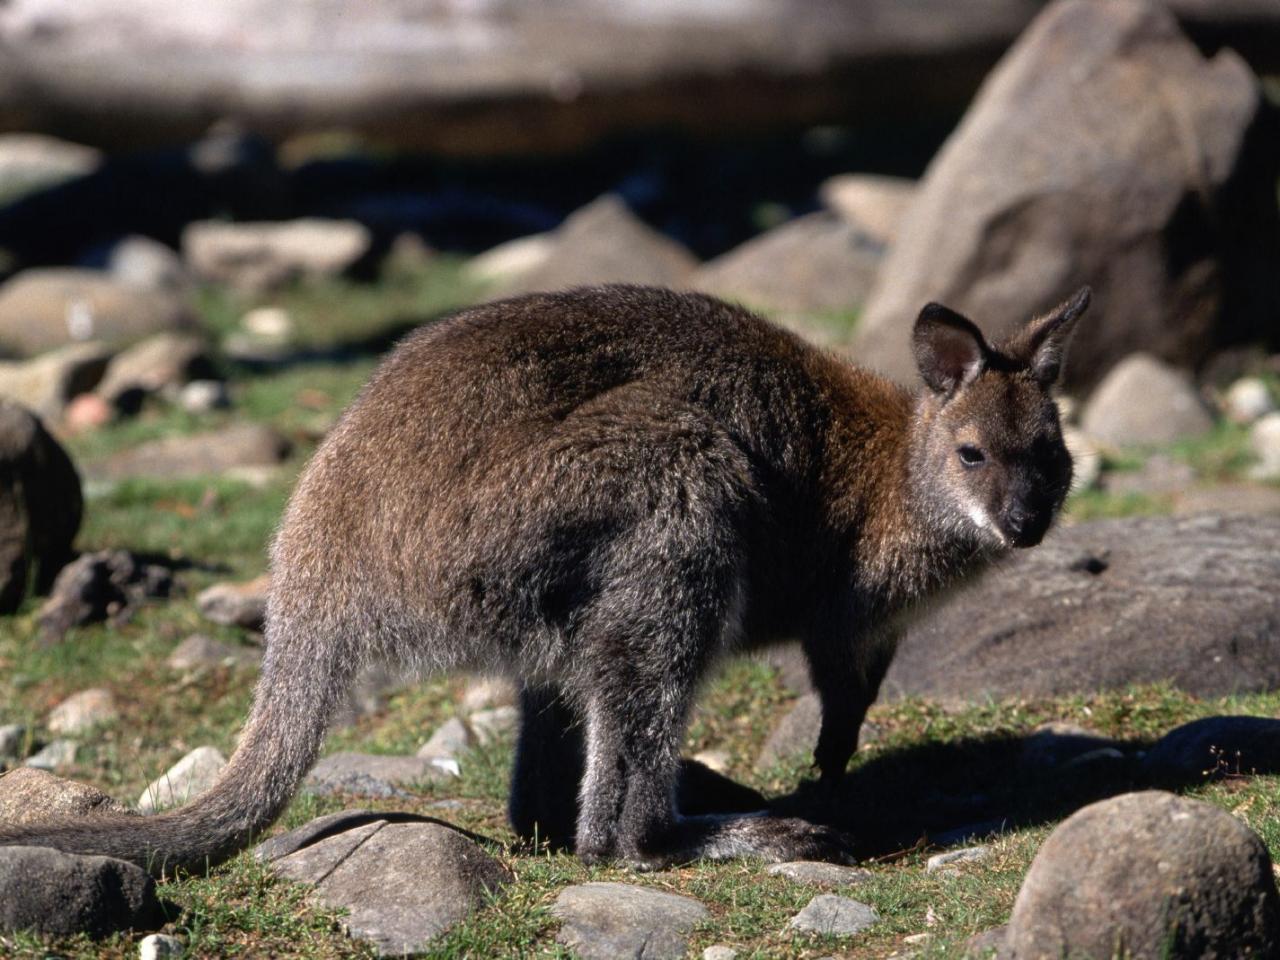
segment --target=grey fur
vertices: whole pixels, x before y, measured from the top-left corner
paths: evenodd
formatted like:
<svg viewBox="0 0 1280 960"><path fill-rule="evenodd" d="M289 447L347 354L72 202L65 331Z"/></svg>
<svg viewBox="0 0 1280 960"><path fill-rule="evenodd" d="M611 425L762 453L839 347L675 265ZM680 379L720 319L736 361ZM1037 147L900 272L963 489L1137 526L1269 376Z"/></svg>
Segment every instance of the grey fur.
<svg viewBox="0 0 1280 960"><path fill-rule="evenodd" d="M1032 373L1055 367L1079 306L1004 350L988 345L971 325L946 323L946 343L931 339L937 316L921 318L916 338L932 389L916 396L718 300L654 289L614 286L527 297L477 307L412 335L389 356L315 455L290 501L273 546L266 659L248 727L227 771L211 791L182 809L145 820L100 818L0 831L0 840L122 857L153 869L199 869L231 855L277 816L318 754L333 706L358 669L372 658L392 658L424 673L461 669L508 673L523 685L523 718L510 809L517 830L574 846L587 859L621 858L647 868L699 856L761 855L774 859L849 859L845 837L802 821L754 816L680 816L673 801L682 735L699 682L723 655L798 635L810 660L825 716L815 757L826 784L840 779L893 650L902 619L1010 546L1038 542L1065 496L1071 470L1046 384ZM987 459L981 469L957 462L956 444L981 445Z"/></svg>

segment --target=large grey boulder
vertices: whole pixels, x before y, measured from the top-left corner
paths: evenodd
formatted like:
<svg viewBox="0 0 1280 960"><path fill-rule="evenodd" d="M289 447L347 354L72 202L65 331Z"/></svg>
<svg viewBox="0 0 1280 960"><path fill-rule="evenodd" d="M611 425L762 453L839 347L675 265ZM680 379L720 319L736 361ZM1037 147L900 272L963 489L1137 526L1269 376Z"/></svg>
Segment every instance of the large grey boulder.
<svg viewBox="0 0 1280 960"><path fill-rule="evenodd" d="M1252 830L1226 812L1212 805L1155 791L1129 794L1092 804L1069 817L1048 838L1034 860L1015 903L1001 956L1014 960L1045 960L1066 957L1109 957L1120 953L1138 960L1226 960L1245 956L1274 957L1280 948L1280 903L1266 846Z"/></svg>
<svg viewBox="0 0 1280 960"><path fill-rule="evenodd" d="M550 291L585 285L618 282L676 287L685 285L698 261L681 245L650 227L632 213L623 200L613 195L605 195L572 214L551 235L551 245L545 257L536 266L517 275L501 292Z"/></svg>
<svg viewBox="0 0 1280 960"><path fill-rule="evenodd" d="M694 899L641 886L612 882L592 882L569 887L559 893L551 912L563 922L556 939L584 960L616 960L623 957L641 960L674 960L685 956L688 936L694 926L709 915L705 907Z"/></svg>
<svg viewBox="0 0 1280 960"><path fill-rule="evenodd" d="M59 570L71 557L71 546L80 524L83 507L79 477L68 455L29 411L0 399L0 614L10 613L19 606L31 582L39 592L50 588Z"/></svg>
<svg viewBox="0 0 1280 960"><path fill-rule="evenodd" d="M1087 282L1094 288L1094 305L1074 338L1066 379L1077 386L1094 383L1125 355L1142 349L1178 366L1199 363L1213 343L1248 338L1274 338L1274 319L1280 299L1280 237L1275 198L1280 146L1257 79L1236 53L1224 49L1208 60L1181 32L1167 6L1148 0L1059 0L1046 8L991 74L965 118L929 167L878 278L854 343L854 356L905 382L916 378L909 347L910 326L924 303L937 300L969 314L998 338Z"/></svg>
<svg viewBox="0 0 1280 960"><path fill-rule="evenodd" d="M1280 623L1276 615L1276 584L1280 582L1280 517L1202 514L1193 516L1132 518L1085 523L1060 529L1035 549L1017 553L907 630L882 689L886 697L913 695L951 701L1013 696L1049 696L1167 681L1198 695L1213 696L1280 688Z"/></svg>
<svg viewBox="0 0 1280 960"><path fill-rule="evenodd" d="M322 905L347 911L341 922L349 936L369 942L379 955L388 956L422 952L429 942L485 904L489 897L512 879L510 872L467 837L449 827L433 823L393 823L377 820L317 840L272 861L272 870L289 879L314 884L311 898Z"/></svg>
<svg viewBox="0 0 1280 960"><path fill-rule="evenodd" d="M803 216L773 229L703 265L689 281L694 288L752 307L791 314L820 314L849 313L865 303L885 253L885 241L832 213L820 212Z"/></svg>
<svg viewBox="0 0 1280 960"><path fill-rule="evenodd" d="M105 857L69 855L49 848L14 846L0 848L0 930L7 932L28 931L50 936L68 936L80 933L99 936L118 931L152 929L165 921L152 878L136 865Z"/></svg>
<svg viewBox="0 0 1280 960"><path fill-rule="evenodd" d="M158 332L191 328L195 320L182 298L170 293L140 288L120 282L104 272L64 267L50 267L24 270L0 286L0 355L27 357L71 342L93 340L111 343L130 342Z"/></svg>

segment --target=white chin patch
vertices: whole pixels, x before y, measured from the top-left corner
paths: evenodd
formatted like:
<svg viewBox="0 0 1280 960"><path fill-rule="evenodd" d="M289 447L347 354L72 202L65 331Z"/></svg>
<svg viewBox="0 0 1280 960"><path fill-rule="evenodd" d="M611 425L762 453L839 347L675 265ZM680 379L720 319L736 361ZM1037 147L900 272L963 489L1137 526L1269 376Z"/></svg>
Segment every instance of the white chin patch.
<svg viewBox="0 0 1280 960"><path fill-rule="evenodd" d="M1002 544L1007 542L1006 538L1003 533L995 524L986 510L982 506L971 502L968 506L968 515L973 524L979 529L990 533Z"/></svg>

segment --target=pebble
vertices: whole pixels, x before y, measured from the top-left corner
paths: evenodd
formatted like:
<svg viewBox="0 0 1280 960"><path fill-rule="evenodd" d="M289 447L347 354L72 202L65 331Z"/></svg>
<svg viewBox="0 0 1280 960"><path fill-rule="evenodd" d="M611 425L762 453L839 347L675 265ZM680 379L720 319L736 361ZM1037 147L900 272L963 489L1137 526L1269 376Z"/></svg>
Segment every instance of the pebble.
<svg viewBox="0 0 1280 960"><path fill-rule="evenodd" d="M1250 424L1276 409L1276 405L1265 382L1255 377L1245 377L1234 382L1223 395L1222 402L1223 411L1227 418L1236 423L1243 424Z"/></svg>
<svg viewBox="0 0 1280 960"><path fill-rule="evenodd" d="M512 705L473 712L467 719L479 745L486 745L514 730L518 721L519 711Z"/></svg>
<svg viewBox="0 0 1280 960"><path fill-rule="evenodd" d="M440 726L417 752L419 758L454 758L472 748L477 742L477 737L465 721L458 717L453 717Z"/></svg>
<svg viewBox="0 0 1280 960"><path fill-rule="evenodd" d="M217 380L194 380L181 388L179 395L179 406L188 413L201 414L230 406L230 397L226 382Z"/></svg>
<svg viewBox="0 0 1280 960"><path fill-rule="evenodd" d="M861 883L871 878L872 874L867 869L814 861L796 861L774 864L767 868L768 875L782 876L794 882L803 883L823 887L831 887L848 884Z"/></svg>
<svg viewBox="0 0 1280 960"><path fill-rule="evenodd" d="M57 739L49 743L42 749L25 760L26 766L47 771L53 771L70 765L74 762L77 750L77 745L74 741L66 739Z"/></svg>
<svg viewBox="0 0 1280 960"><path fill-rule="evenodd" d="M703 960L736 960L738 953L735 949L726 945L717 945L708 946L703 952L702 956Z"/></svg>
<svg viewBox="0 0 1280 960"><path fill-rule="evenodd" d="M183 942L176 937L160 934L152 934L143 938L139 944L139 960L168 960L174 958L181 957L185 950Z"/></svg>
<svg viewBox="0 0 1280 960"><path fill-rule="evenodd" d="M1254 454L1259 462L1249 471L1249 476L1254 479L1267 480L1280 478L1280 412L1272 412L1255 421L1250 431L1250 443Z"/></svg>
<svg viewBox="0 0 1280 960"><path fill-rule="evenodd" d="M77 734L115 719L117 714L114 698L110 691L103 688L93 688L75 693L63 701L50 712L47 722L48 729L52 732L63 734Z"/></svg>
<svg viewBox="0 0 1280 960"><path fill-rule="evenodd" d="M984 846L977 846L941 853L930 857L926 863L926 873L934 873L961 863L977 862L986 858L991 848Z"/></svg>
<svg viewBox="0 0 1280 960"><path fill-rule="evenodd" d="M152 813L168 807L180 805L210 788L228 762L220 751L210 746L203 746L191 751L165 773L145 788L137 802L138 808L145 813Z"/></svg>
<svg viewBox="0 0 1280 960"><path fill-rule="evenodd" d="M878 921L880 916L871 906L848 898L830 894L820 894L788 922L787 928L804 932L840 935L852 935L860 932Z"/></svg>

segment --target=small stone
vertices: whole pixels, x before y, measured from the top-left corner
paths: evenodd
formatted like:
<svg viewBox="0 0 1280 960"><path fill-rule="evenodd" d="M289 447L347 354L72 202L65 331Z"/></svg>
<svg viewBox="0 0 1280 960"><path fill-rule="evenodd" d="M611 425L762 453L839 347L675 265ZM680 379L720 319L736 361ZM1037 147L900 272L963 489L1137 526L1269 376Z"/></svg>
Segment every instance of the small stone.
<svg viewBox="0 0 1280 960"><path fill-rule="evenodd" d="M74 741L65 739L57 739L47 744L41 750L27 758L25 766L43 771L51 771L65 768L74 763L77 750L77 745Z"/></svg>
<svg viewBox="0 0 1280 960"><path fill-rule="evenodd" d="M1246 377L1235 381L1225 392L1222 399L1223 414L1234 423L1243 424L1250 424L1276 409L1276 405L1269 389L1264 381L1255 377Z"/></svg>
<svg viewBox="0 0 1280 960"><path fill-rule="evenodd" d="M270 581L270 574L264 574L248 582L216 584L202 591L197 597L197 606L203 616L215 623L260 631L264 625Z"/></svg>
<svg viewBox="0 0 1280 960"><path fill-rule="evenodd" d="M191 381L181 388L178 397L179 406L188 413L203 414L218 409L230 407L230 396L226 383L219 380L199 379Z"/></svg>
<svg viewBox="0 0 1280 960"><path fill-rule="evenodd" d="M287 878L316 885L310 898L326 906L347 911L341 922L348 935L371 943L381 956L422 953L429 941L469 915L512 879L510 872L470 840L449 827L433 823L389 823L379 820L320 840L273 861L272 870Z"/></svg>
<svg viewBox="0 0 1280 960"><path fill-rule="evenodd" d="M768 874L782 876L794 882L825 888L861 883L872 878L872 873L867 869L815 861L794 861L770 865L767 870Z"/></svg>
<svg viewBox="0 0 1280 960"><path fill-rule="evenodd" d="M509 680L499 677L477 677L468 685L461 698L460 707L462 713L469 714L475 711L514 705L516 701L516 691L514 686Z"/></svg>
<svg viewBox="0 0 1280 960"><path fill-rule="evenodd" d="M1144 446L1166 444L1204 434L1212 428L1213 422L1188 375L1146 353L1135 353L1120 361L1106 376L1089 398L1082 413L1081 429L1092 439L1105 446L1116 447Z"/></svg>
<svg viewBox="0 0 1280 960"><path fill-rule="evenodd" d="M1254 479L1269 480L1280 478L1280 412L1272 412L1255 421L1250 431L1250 443L1252 451L1258 462L1250 469L1249 476Z"/></svg>
<svg viewBox="0 0 1280 960"><path fill-rule="evenodd" d="M929 857L926 866L926 873L936 873L963 863L970 863L982 861L988 856L990 849L984 846L976 846L937 854Z"/></svg>
<svg viewBox="0 0 1280 960"><path fill-rule="evenodd" d="M227 760L220 751L210 746L201 746L190 752L164 774L146 787L136 803L142 813L153 813L169 807L182 805L211 787L227 764Z"/></svg>
<svg viewBox="0 0 1280 960"><path fill-rule="evenodd" d="M1113 747L1116 742L1077 725L1064 722L1049 722L1041 725L1023 740L1020 761L1021 766L1036 769L1059 767L1083 755L1102 748Z"/></svg>
<svg viewBox="0 0 1280 960"><path fill-rule="evenodd" d="M33 823L64 817L75 817L100 813L131 814L129 809L104 793L89 785L57 777L44 770L28 766L16 768L0 776L0 823L10 826Z"/></svg>
<svg viewBox="0 0 1280 960"><path fill-rule="evenodd" d="M763 744L755 765L757 771L764 771L784 761L798 757L811 757L817 742L822 716L821 703L816 693L808 693L801 697L782 719Z"/></svg>
<svg viewBox="0 0 1280 960"><path fill-rule="evenodd" d="M235 423L218 429L192 434L166 436L123 450L91 465L86 471L95 480L120 480L141 475L159 478L170 478L206 475L225 475L239 467L278 466L287 456L293 446L287 437L267 425L255 423Z"/></svg>
<svg viewBox="0 0 1280 960"><path fill-rule="evenodd" d="M1213 716L1186 723L1168 732L1146 752L1142 762L1151 777L1178 781L1207 779L1236 774L1272 774L1280 771L1280 719L1256 716Z"/></svg>
<svg viewBox="0 0 1280 960"><path fill-rule="evenodd" d="M454 758L472 748L478 742L476 736L464 720L455 716L444 723L418 751L416 755L420 758Z"/></svg>
<svg viewBox="0 0 1280 960"><path fill-rule="evenodd" d="M143 938L139 944L139 960L171 960L182 956L185 951L185 945L179 938L161 934L152 934Z"/></svg>
<svg viewBox="0 0 1280 960"><path fill-rule="evenodd" d="M730 946L717 944L705 948L702 955L703 960L736 960L739 952Z"/></svg>
<svg viewBox="0 0 1280 960"><path fill-rule="evenodd" d="M208 280L225 283L239 290L253 292L275 289L297 280L309 280L338 276L354 266L371 249L372 237L367 227L355 221L306 218L282 222L237 223L210 221L190 223L183 232L182 249L186 262L195 273Z"/></svg>
<svg viewBox="0 0 1280 960"><path fill-rule="evenodd" d="M690 898L635 885L612 882L592 882L565 888L557 898L551 911L563 924L555 939L584 960L613 960L620 957L642 957L646 960L674 960L685 956L688 936L693 927L709 915L703 904Z"/></svg>
<svg viewBox="0 0 1280 960"><path fill-rule="evenodd" d="M149 599L168 597L174 590L173 574L167 567L148 563L125 550L105 550L81 556L60 571L52 586L49 597L40 608L38 616L42 640L47 644L59 642L72 627L109 619L112 623L121 624L127 621L136 607Z"/></svg>
<svg viewBox="0 0 1280 960"><path fill-rule="evenodd" d="M95 393L113 407L127 412L136 411L146 397L165 391L175 391L182 385L200 376L208 376L212 371L207 345L202 337L190 334L161 333L140 342L116 355L109 363Z"/></svg>
<svg viewBox="0 0 1280 960"><path fill-rule="evenodd" d="M154 880L136 865L105 857L71 855L49 848L25 846L0 847L0 932L28 931L48 936L67 936L83 933L98 937L119 930L155 928L165 920L156 894Z"/></svg>
<svg viewBox="0 0 1280 960"><path fill-rule="evenodd" d="M114 720L118 714L112 692L103 688L92 688L74 694L63 701L50 712L47 721L47 728L54 733L75 735Z"/></svg>
<svg viewBox="0 0 1280 960"><path fill-rule="evenodd" d="M194 634L183 641L172 651L166 661L168 667L176 671L184 671L217 666L243 666L256 664L260 659L261 653L253 648L225 643L201 634Z"/></svg>
<svg viewBox="0 0 1280 960"><path fill-rule="evenodd" d="M731 765L731 759L728 751L721 749L708 749L695 754L690 758L718 774L727 775Z"/></svg>
<svg viewBox="0 0 1280 960"><path fill-rule="evenodd" d="M127 285L147 290L181 292L189 285L189 278L179 255L166 245L145 236L133 235L124 238L114 245L109 254L106 265L109 273L117 280Z"/></svg>
<svg viewBox="0 0 1280 960"><path fill-rule="evenodd" d="M477 743L483 746L509 734L515 729L519 719L519 711L514 705L473 712L468 718L468 723L475 735Z"/></svg>
<svg viewBox="0 0 1280 960"><path fill-rule="evenodd" d="M27 728L20 724L8 724L0 726L0 765L7 760L21 759L27 742Z"/></svg>
<svg viewBox="0 0 1280 960"><path fill-rule="evenodd" d="M880 917L873 907L851 899L831 894L820 894L788 922L788 928L804 932L846 936L859 933L878 921Z"/></svg>
<svg viewBox="0 0 1280 960"><path fill-rule="evenodd" d="M466 275L476 282L488 284L516 284L524 277L541 268L550 258L555 248L555 237L550 234L535 234L502 243L469 260L463 269Z"/></svg>
<svg viewBox="0 0 1280 960"><path fill-rule="evenodd" d="M263 306L255 308L247 312L241 319L241 326L248 332L263 339L281 341L288 339L295 327L288 311L280 307Z"/></svg>
<svg viewBox="0 0 1280 960"><path fill-rule="evenodd" d="M94 389L103 376L112 355L109 349L98 343L78 343L57 348L25 361L0 361L0 397L13 402L50 421L59 421L67 416L69 407L76 398Z"/></svg>
<svg viewBox="0 0 1280 960"><path fill-rule="evenodd" d="M430 759L407 756L376 755L345 752L331 755L321 760L310 773L306 781L306 791L318 794L348 794L383 798L412 796L406 788L422 782L443 779L450 774Z"/></svg>
<svg viewBox="0 0 1280 960"><path fill-rule="evenodd" d="M110 422L114 414L112 407L102 397L92 393L84 393L73 398L67 406L63 415L64 427L72 434L96 429Z"/></svg>

